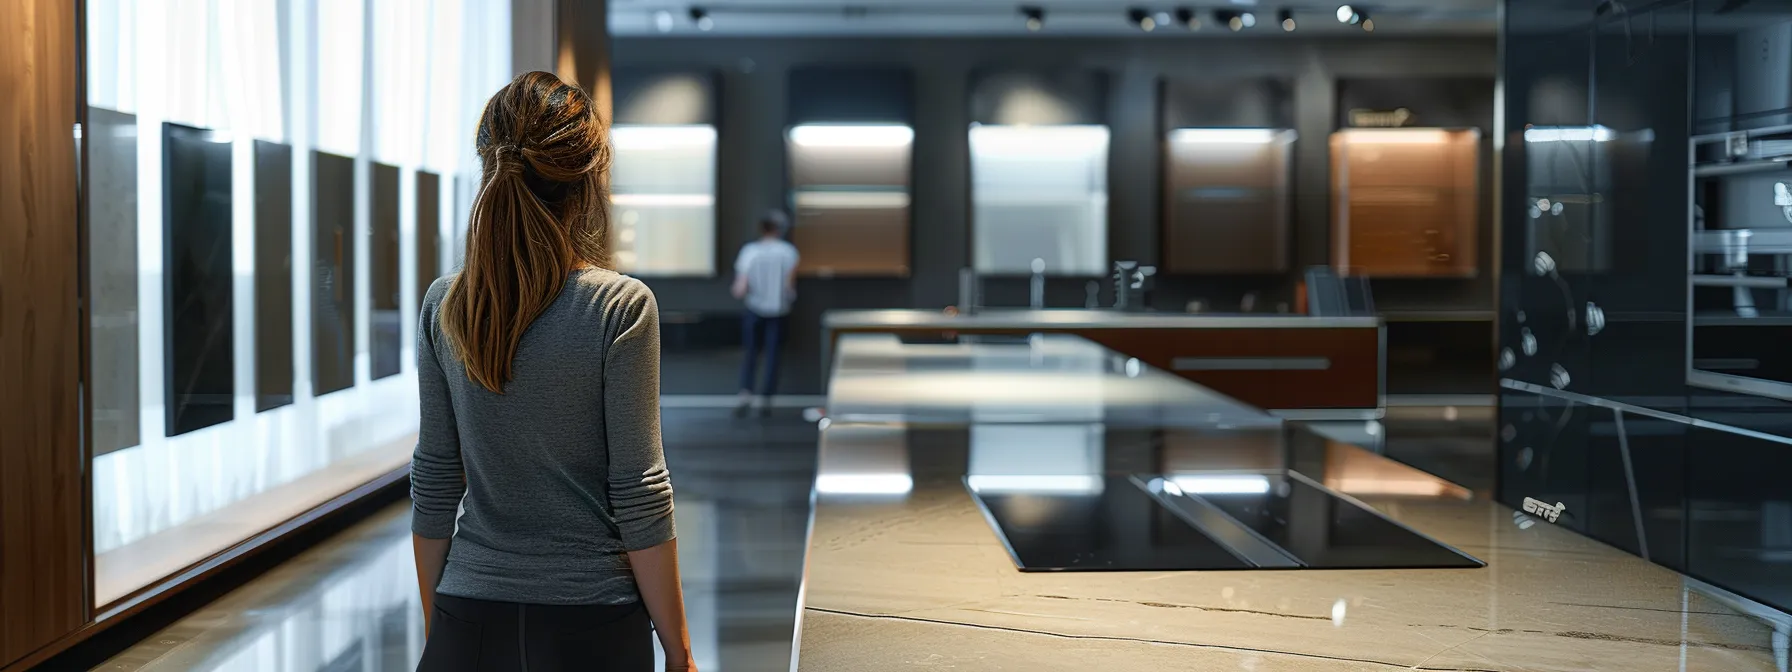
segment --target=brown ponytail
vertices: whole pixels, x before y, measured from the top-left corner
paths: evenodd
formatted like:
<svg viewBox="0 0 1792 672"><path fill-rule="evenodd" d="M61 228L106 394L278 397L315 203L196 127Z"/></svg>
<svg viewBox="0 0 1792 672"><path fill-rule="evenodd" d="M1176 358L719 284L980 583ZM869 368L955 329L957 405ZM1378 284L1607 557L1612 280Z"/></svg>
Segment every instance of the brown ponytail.
<svg viewBox="0 0 1792 672"><path fill-rule="evenodd" d="M476 148L482 164L482 180L471 209L464 266L449 288L439 311L439 325L472 380L499 394L512 376L513 359L524 332L557 298L570 273L584 266L609 266L607 196L604 190L611 155L606 128L586 92L546 72L523 73L489 99L477 129Z"/></svg>

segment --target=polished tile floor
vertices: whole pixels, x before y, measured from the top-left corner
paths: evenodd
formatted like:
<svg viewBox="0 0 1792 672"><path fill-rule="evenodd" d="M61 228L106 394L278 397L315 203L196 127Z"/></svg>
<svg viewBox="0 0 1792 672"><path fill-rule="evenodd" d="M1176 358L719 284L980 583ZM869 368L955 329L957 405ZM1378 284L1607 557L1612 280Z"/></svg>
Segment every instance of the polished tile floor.
<svg viewBox="0 0 1792 672"><path fill-rule="evenodd" d="M794 409L780 409L773 418L737 420L724 409L667 409L664 414L665 444L676 487L681 559L694 645L700 670L736 672L789 669L790 649L816 455L816 429ZM413 670L422 650L421 618L409 541L408 502L383 511L149 637L95 669L106 670L309 672Z"/></svg>

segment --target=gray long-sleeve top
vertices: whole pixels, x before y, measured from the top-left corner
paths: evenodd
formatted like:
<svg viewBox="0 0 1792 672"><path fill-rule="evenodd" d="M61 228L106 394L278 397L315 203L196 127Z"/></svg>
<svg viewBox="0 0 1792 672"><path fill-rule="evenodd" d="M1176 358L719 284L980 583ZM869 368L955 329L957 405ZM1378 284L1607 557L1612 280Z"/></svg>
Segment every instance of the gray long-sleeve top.
<svg viewBox="0 0 1792 672"><path fill-rule="evenodd" d="M470 380L441 330L436 315L451 278L436 280L422 303L417 352L421 424L412 470L413 531L424 538L453 538L439 592L460 597L538 604L621 604L640 599L625 554L674 539L672 488L661 445L659 406L659 320L654 295L638 280L603 269L572 272L557 300L526 330L515 355L512 380L499 395Z"/></svg>

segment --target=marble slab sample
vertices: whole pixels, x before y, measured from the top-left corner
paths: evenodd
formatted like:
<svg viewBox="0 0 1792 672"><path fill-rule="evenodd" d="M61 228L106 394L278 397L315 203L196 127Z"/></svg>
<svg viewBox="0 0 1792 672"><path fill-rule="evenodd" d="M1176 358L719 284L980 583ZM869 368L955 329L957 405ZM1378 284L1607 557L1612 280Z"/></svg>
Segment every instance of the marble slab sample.
<svg viewBox="0 0 1792 672"><path fill-rule="evenodd" d="M402 291L400 263L400 171L397 166L375 163L372 168L372 213L370 237L371 304L369 312L371 348L371 378L376 379L398 374L401 369L402 335Z"/></svg>
<svg viewBox="0 0 1792 672"><path fill-rule="evenodd" d="M293 150L287 145L257 139L254 144L255 210L254 254L255 258L255 291L256 411L261 412L293 403L295 374L294 353L294 307L292 202Z"/></svg>
<svg viewBox="0 0 1792 672"><path fill-rule="evenodd" d="M167 123L163 125L164 243L164 358L166 389L166 435L173 436L229 421L235 417L233 292L232 155L229 136L215 131Z"/></svg>
<svg viewBox="0 0 1792 672"><path fill-rule="evenodd" d="M92 449L95 456L140 444L139 341L138 185L137 152L139 127L135 115L90 106L83 136L88 152L88 187L85 191L89 221L89 249L90 371L92 403Z"/></svg>
<svg viewBox="0 0 1792 672"><path fill-rule="evenodd" d="M416 225L415 234L416 256L416 284L414 296L419 305L432 283L443 274L440 228L442 211L440 205L441 176L434 173L419 170L416 176Z"/></svg>
<svg viewBox="0 0 1792 672"><path fill-rule="evenodd" d="M313 151L312 286L311 290L313 395L321 395L352 387L355 381L355 236L355 177L354 158Z"/></svg>

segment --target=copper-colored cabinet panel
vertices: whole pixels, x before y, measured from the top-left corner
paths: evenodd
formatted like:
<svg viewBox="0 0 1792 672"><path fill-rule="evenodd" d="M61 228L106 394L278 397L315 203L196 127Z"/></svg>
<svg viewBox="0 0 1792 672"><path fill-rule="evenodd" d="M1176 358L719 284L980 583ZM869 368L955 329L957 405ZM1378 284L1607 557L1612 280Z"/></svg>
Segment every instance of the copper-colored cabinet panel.
<svg viewBox="0 0 1792 672"><path fill-rule="evenodd" d="M1476 273L1476 243L1480 195L1478 187L1480 132L1473 129L1404 128L1400 129L1353 129L1336 132L1331 136L1334 265L1346 274L1385 277L1473 277Z"/></svg>
<svg viewBox="0 0 1792 672"><path fill-rule="evenodd" d="M807 124L791 128L787 138L794 216L790 239L801 252L800 273L808 275L906 276L909 272L910 181L913 132L908 126L896 124Z"/></svg>
<svg viewBox="0 0 1792 672"><path fill-rule="evenodd" d="M1164 233L1166 271L1174 273L1280 273L1289 268L1289 168L1295 132L1289 130L1239 128L1231 129L1176 129L1166 136L1166 193Z"/></svg>

